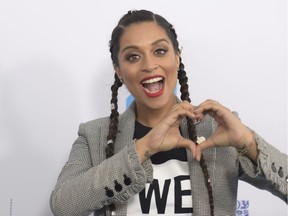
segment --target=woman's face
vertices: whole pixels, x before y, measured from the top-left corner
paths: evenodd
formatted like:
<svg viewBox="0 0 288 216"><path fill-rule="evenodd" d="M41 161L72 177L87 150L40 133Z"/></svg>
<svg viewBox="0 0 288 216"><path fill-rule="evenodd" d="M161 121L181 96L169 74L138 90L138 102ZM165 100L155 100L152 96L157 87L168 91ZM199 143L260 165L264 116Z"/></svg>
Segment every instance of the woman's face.
<svg viewBox="0 0 288 216"><path fill-rule="evenodd" d="M132 24L125 28L124 32L120 40L120 47L118 55L119 62L119 66L115 68L119 78L122 79L127 88L134 97L137 105L137 110L141 106L142 108L155 109L160 109L175 104L174 90L177 82L177 71L179 64L179 54L173 49L173 45L166 33L164 29L154 22L144 22Z"/></svg>

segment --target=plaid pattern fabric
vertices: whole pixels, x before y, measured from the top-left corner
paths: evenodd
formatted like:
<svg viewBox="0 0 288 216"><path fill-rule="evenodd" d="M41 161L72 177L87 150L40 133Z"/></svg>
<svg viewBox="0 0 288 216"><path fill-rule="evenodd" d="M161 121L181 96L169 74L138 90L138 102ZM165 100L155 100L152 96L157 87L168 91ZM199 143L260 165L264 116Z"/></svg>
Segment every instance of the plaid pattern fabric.
<svg viewBox="0 0 288 216"><path fill-rule="evenodd" d="M116 203L116 215L126 215L126 201L132 196L138 193L144 188L145 183L153 181L153 172L150 160L148 160L141 164L133 142L133 138L135 119L135 104L133 104L119 117L119 133L115 142L115 155L108 159L105 156L106 138L108 131L109 118L108 117L90 121L80 125L78 134L79 136L73 144L69 157L59 176L55 187L51 194L50 201L51 210L55 216L84 216L89 215L94 212L94 215L108 215L112 214L104 207L112 203ZM287 155L281 153L256 134L256 139L260 152L257 166L252 163L247 157L240 157L236 164L237 152L233 147L208 149L204 153L212 183L215 209L215 215L235 215L237 196L238 179L241 179L257 187L265 189L271 192L287 202ZM187 150L188 161L190 169L191 179L191 188L193 196L193 216L202 216L209 215L209 206L207 190L205 186L202 171L198 162L194 161L189 152ZM216 126L208 115L205 120L197 125L197 136L201 136L208 137ZM188 137L187 131L186 122L184 119L181 125L181 129L183 136ZM129 178L132 184L125 184L124 178Z"/></svg>

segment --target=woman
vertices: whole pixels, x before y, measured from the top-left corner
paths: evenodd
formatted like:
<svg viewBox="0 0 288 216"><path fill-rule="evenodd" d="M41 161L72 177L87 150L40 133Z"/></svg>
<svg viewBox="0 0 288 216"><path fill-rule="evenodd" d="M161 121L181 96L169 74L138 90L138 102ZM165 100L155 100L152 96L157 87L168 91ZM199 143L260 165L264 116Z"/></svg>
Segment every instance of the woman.
<svg viewBox="0 0 288 216"><path fill-rule="evenodd" d="M144 214L197 215L235 215L238 178L246 181L259 188L267 190L287 202L287 156L268 144L258 135L249 129L227 108L215 101L208 100L196 107L190 104L186 74L181 58L176 34L173 26L162 17L145 10L131 11L123 16L113 31L110 46L111 57L115 71L115 80L112 86L111 116L91 121L80 125L78 138L74 143L69 158L60 175L56 186L51 195L51 208L54 215L88 215L93 212L97 215L140 215ZM120 117L117 108L117 91L124 84L136 100ZM181 100L174 95L177 79L181 86Z"/></svg>

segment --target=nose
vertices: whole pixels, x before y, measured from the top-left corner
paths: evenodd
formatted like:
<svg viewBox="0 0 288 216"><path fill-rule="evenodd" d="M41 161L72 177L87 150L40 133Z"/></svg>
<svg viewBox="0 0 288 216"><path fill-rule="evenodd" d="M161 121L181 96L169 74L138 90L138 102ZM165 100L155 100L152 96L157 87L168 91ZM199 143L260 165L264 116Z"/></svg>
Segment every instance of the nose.
<svg viewBox="0 0 288 216"><path fill-rule="evenodd" d="M157 65L152 66L148 68L147 66L144 70L144 71L149 72L153 72L153 71L158 69L159 67L159 65L155 64Z"/></svg>
<svg viewBox="0 0 288 216"><path fill-rule="evenodd" d="M152 72L158 69L159 67L159 66L155 60L151 57L146 56L143 60L142 69L142 71L151 73Z"/></svg>

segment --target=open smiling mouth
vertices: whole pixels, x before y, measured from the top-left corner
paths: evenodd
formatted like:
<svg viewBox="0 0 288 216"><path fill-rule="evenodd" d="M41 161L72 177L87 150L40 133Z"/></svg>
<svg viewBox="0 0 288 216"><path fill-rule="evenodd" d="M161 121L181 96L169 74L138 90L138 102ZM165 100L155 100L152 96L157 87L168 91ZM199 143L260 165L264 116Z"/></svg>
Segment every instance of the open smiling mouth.
<svg viewBox="0 0 288 216"><path fill-rule="evenodd" d="M141 82L144 92L148 97L157 97L163 94L164 88L164 78L162 77L156 77L148 79L147 79Z"/></svg>

